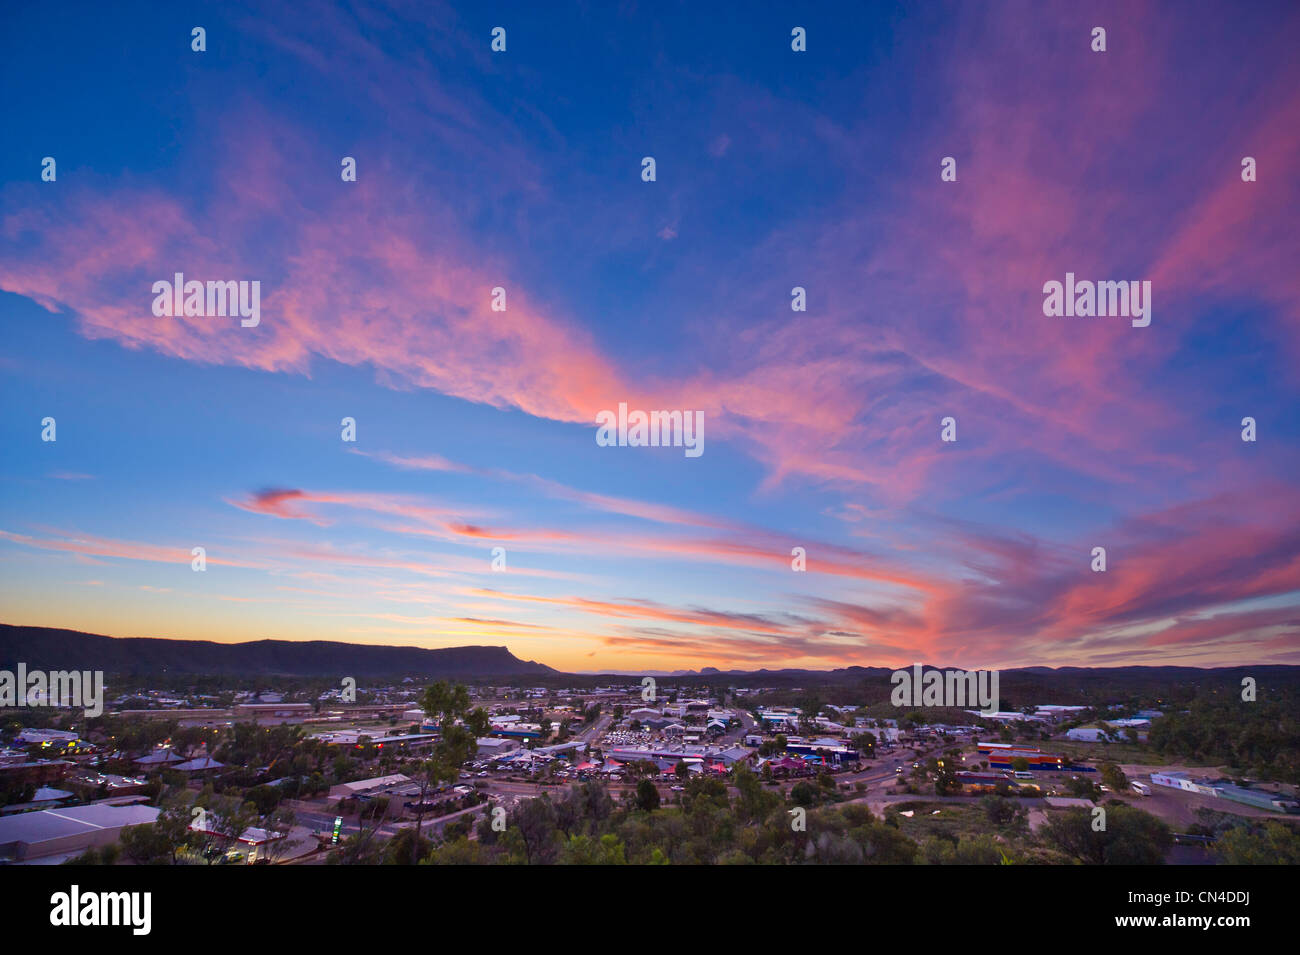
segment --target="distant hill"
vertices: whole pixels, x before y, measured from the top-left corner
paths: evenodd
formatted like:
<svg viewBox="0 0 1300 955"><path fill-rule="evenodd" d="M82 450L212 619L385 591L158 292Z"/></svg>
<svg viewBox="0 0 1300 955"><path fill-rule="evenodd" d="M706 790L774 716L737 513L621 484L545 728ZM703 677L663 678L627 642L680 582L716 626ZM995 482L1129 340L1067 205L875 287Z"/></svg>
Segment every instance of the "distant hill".
<svg viewBox="0 0 1300 955"><path fill-rule="evenodd" d="M1174 666L1061 667L1056 668L1037 666L999 670L999 703L1004 710L1039 704L1091 704L1099 702L1122 702L1136 698L1180 698L1200 690L1233 695L1239 694L1243 677L1256 679L1263 693L1300 691L1300 665L1244 665L1231 667L1205 668ZM634 682L649 674L678 686L725 686L769 689L791 695L787 702L797 702L798 698L818 697L827 702L852 704L873 703L890 699L893 668L851 666L829 670L785 669L731 670L716 672L682 670L669 673L586 673L569 677L574 685L600 685L605 683ZM924 669L950 669L926 663Z"/></svg>
<svg viewBox="0 0 1300 955"><path fill-rule="evenodd" d="M430 677L514 677L555 674L551 667L517 658L504 646L471 646L437 649L394 646L374 646L325 641L302 642L271 640L226 644L204 641L144 638L116 638L71 630L0 624L0 669L13 670L20 660L30 669L60 670L79 669L138 676L163 673L222 675L344 676L415 675Z"/></svg>

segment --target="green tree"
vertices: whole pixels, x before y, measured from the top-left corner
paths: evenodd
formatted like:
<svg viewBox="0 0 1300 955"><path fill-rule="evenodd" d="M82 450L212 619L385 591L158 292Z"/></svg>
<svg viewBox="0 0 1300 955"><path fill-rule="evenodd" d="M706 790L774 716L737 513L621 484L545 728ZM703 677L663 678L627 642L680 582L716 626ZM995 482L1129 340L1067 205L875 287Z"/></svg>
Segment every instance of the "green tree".
<svg viewBox="0 0 1300 955"><path fill-rule="evenodd" d="M1173 843L1172 834L1167 825L1147 812L1118 803L1113 803L1106 807L1106 827L1102 830L1094 829L1094 813L1078 808L1051 814L1039 833L1045 844L1086 864L1101 865L1149 865L1162 864L1166 854Z"/></svg>
<svg viewBox="0 0 1300 955"><path fill-rule="evenodd" d="M507 835L522 848L526 863L532 865L554 863L558 854L555 810L548 796L524 800L513 813L512 825L507 829Z"/></svg>
<svg viewBox="0 0 1300 955"><path fill-rule="evenodd" d="M818 793L816 789L806 781L802 780L792 787L790 796L793 802L798 806L807 807L814 805L818 800Z"/></svg>
<svg viewBox="0 0 1300 955"><path fill-rule="evenodd" d="M1293 829L1278 822L1269 821L1257 828L1243 824L1230 829L1220 836L1214 849L1226 865L1300 865L1300 836Z"/></svg>
<svg viewBox="0 0 1300 955"><path fill-rule="evenodd" d="M156 829L152 823L126 827L122 830L119 838L122 852L137 865L164 865L171 861L172 846L167 836Z"/></svg>
<svg viewBox="0 0 1300 955"><path fill-rule="evenodd" d="M1114 793L1123 792L1129 788L1130 782L1121 768L1114 762L1108 761L1102 763L1099 768L1102 780Z"/></svg>
<svg viewBox="0 0 1300 955"><path fill-rule="evenodd" d="M194 838L190 828L193 817L190 804L180 797L165 803L153 825L155 830L168 840L170 863L176 865L178 852Z"/></svg>
<svg viewBox="0 0 1300 955"><path fill-rule="evenodd" d="M638 783L636 791L636 803L638 808L646 812L651 812L659 808L660 802L660 794L654 783L646 778Z"/></svg>
<svg viewBox="0 0 1300 955"><path fill-rule="evenodd" d="M457 778L463 764L476 753L478 738L487 735L489 724L487 714L480 706L471 710L469 692L464 685L438 681L426 688L421 698L421 707L428 718L438 725L439 735L428 758L416 763L411 774L419 786L419 799L416 812L415 838L411 843L411 865L417 864L427 793L439 783L451 783Z"/></svg>

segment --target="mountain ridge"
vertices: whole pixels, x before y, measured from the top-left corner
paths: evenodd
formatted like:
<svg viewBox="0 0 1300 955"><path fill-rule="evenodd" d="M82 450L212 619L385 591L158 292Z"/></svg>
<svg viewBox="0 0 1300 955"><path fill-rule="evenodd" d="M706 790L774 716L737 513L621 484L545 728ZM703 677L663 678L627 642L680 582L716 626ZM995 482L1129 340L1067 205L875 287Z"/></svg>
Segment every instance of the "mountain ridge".
<svg viewBox="0 0 1300 955"><path fill-rule="evenodd" d="M12 670L20 660L30 669L87 669L132 675L159 673L227 674L244 673L289 676L369 676L410 673L432 676L501 676L552 675L559 672L548 666L516 657L504 646L468 646L441 648L366 645L328 641L293 641L266 639L227 644L209 641L140 637L114 637L68 629L0 624L0 667Z"/></svg>

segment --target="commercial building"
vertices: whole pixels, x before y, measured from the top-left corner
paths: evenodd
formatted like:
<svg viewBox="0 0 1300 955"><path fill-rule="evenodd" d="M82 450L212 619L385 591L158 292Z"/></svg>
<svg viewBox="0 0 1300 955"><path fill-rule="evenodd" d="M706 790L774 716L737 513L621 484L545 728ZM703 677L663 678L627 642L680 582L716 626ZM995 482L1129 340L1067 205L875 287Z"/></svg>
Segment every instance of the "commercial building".
<svg viewBox="0 0 1300 955"><path fill-rule="evenodd" d="M38 745L45 747L56 745L61 747L79 741L78 733L51 729L35 729L27 728L20 731L13 741L19 745Z"/></svg>
<svg viewBox="0 0 1300 955"><path fill-rule="evenodd" d="M518 741L509 739L488 737L490 738L478 738L477 743L477 752L479 756L499 757L518 749L520 745Z"/></svg>
<svg viewBox="0 0 1300 955"><path fill-rule="evenodd" d="M1001 769L1012 769L1014 761L1023 759L1029 771L1059 771L1096 772L1093 768L1068 764L1062 755L1043 752L1037 748L1005 743L981 742L977 747L980 753L986 756L990 767Z"/></svg>
<svg viewBox="0 0 1300 955"><path fill-rule="evenodd" d="M1215 784L1216 793L1219 797L1266 810L1290 813L1300 812L1300 803L1283 795L1262 790L1245 788L1230 784Z"/></svg>
<svg viewBox="0 0 1300 955"><path fill-rule="evenodd" d="M329 794L330 799L341 799L359 796L365 796L377 794L389 789L411 783L410 777L400 774L393 774L385 776L370 778L337 785L330 789Z"/></svg>
<svg viewBox="0 0 1300 955"><path fill-rule="evenodd" d="M1066 738L1070 740L1092 742L1106 742L1111 740L1111 734L1099 727L1081 727L1077 728L1073 728L1067 731Z"/></svg>
<svg viewBox="0 0 1300 955"><path fill-rule="evenodd" d="M788 743L785 750L789 753L808 758L819 758L824 755L829 762L836 765L841 763L858 762L860 758L858 751L853 748L834 741L815 740L807 743Z"/></svg>
<svg viewBox="0 0 1300 955"><path fill-rule="evenodd" d="M55 862L80 854L90 847L110 844L117 841L124 827L154 823L161 810L144 805L115 805L111 803L96 803L90 805L28 812L0 818L0 858L18 862L41 860Z"/></svg>
<svg viewBox="0 0 1300 955"><path fill-rule="evenodd" d="M1036 707L1035 714L1051 720L1058 720L1070 717L1075 714L1086 710L1087 706L1075 705L1041 705Z"/></svg>
<svg viewBox="0 0 1300 955"><path fill-rule="evenodd" d="M1213 796L1217 795L1213 786L1206 780L1193 780L1186 772L1170 772L1168 773L1151 773L1150 778L1153 784L1208 796Z"/></svg>
<svg viewBox="0 0 1300 955"><path fill-rule="evenodd" d="M250 719L254 722L265 721L303 720L312 715L314 707L308 703L242 703L234 706L233 713L234 719Z"/></svg>
<svg viewBox="0 0 1300 955"><path fill-rule="evenodd" d="M1217 798L1221 798L1266 810L1290 813L1300 812L1300 803L1283 795L1263 790L1241 787L1223 780L1193 779L1185 772L1152 773L1150 777L1153 784Z"/></svg>

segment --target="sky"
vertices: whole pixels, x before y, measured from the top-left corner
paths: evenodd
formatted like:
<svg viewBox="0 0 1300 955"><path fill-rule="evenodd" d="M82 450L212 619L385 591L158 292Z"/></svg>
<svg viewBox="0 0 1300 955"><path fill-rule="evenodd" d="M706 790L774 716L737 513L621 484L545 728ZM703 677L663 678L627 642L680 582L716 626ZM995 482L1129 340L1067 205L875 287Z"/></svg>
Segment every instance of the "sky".
<svg viewBox="0 0 1300 955"><path fill-rule="evenodd" d="M1300 9L1291 3L941 4L415 4L12 5L2 13L0 130L0 621L109 634L236 641L269 638L425 646L506 645L515 655L570 671L933 665L962 667L1300 664L1300 60ZM1045 315L1043 284L1066 278L1151 282L1151 322ZM153 285L181 271L189 280L260 282L260 324L218 315L155 316ZM596 415L619 407L702 413L704 450L599 445Z"/></svg>

